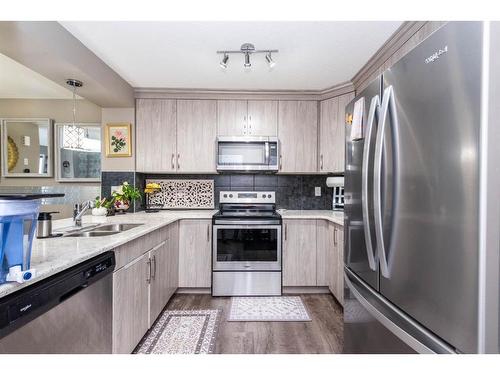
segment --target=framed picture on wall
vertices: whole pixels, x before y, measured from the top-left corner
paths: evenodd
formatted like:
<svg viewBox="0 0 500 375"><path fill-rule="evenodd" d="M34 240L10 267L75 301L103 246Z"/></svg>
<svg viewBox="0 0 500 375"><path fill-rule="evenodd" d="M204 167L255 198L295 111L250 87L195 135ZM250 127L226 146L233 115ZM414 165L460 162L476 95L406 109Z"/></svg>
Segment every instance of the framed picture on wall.
<svg viewBox="0 0 500 375"><path fill-rule="evenodd" d="M129 123L107 123L105 129L105 137L106 153L106 157L131 157L131 145L132 141L131 124Z"/></svg>

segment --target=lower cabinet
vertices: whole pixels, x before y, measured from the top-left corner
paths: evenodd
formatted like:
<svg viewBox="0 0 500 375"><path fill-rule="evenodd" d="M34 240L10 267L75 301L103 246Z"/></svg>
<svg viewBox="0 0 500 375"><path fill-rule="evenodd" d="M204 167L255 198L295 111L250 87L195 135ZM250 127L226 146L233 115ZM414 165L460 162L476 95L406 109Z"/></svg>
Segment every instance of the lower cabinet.
<svg viewBox="0 0 500 375"><path fill-rule="evenodd" d="M286 219L283 222L283 249L282 253L283 265L283 286L316 286L316 220L308 220Z"/></svg>
<svg viewBox="0 0 500 375"><path fill-rule="evenodd" d="M179 224L179 287L203 288L207 288L211 287L211 248L212 224L211 220L204 219L190 220L181 220Z"/></svg>
<svg viewBox="0 0 500 375"><path fill-rule="evenodd" d="M163 240L151 249L145 249L144 253L140 256L116 271L113 276L113 353L131 353L166 305L178 286L178 224L174 223L162 229L159 237L157 232L144 237L157 236ZM119 251L128 251L123 246ZM144 238L144 243L148 243L148 238Z"/></svg>
<svg viewBox="0 0 500 375"><path fill-rule="evenodd" d="M112 327L113 333L112 343L113 353L119 353L124 354L131 353L143 336L149 327L149 253L146 253L117 271L113 275L113 320Z"/></svg>
<svg viewBox="0 0 500 375"><path fill-rule="evenodd" d="M283 286L310 286L327 287L339 302L343 305L343 227L325 220L305 219L284 219L283 224Z"/></svg>

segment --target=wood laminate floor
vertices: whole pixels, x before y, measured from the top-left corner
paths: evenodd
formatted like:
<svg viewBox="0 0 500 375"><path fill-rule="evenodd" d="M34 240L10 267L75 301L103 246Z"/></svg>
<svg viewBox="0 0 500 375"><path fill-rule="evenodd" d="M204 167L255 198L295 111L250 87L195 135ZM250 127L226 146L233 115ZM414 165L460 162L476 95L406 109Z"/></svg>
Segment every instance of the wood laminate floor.
<svg viewBox="0 0 500 375"><path fill-rule="evenodd" d="M230 307L230 297L213 297L207 294L176 294L167 305L168 309L176 310L195 309L211 309L218 308L223 309L216 344L216 353L231 354L272 354L285 353L289 354L330 353L341 353L343 345L343 317L342 308L330 294L302 294L301 296L312 320L308 322L228 322L227 317Z"/></svg>

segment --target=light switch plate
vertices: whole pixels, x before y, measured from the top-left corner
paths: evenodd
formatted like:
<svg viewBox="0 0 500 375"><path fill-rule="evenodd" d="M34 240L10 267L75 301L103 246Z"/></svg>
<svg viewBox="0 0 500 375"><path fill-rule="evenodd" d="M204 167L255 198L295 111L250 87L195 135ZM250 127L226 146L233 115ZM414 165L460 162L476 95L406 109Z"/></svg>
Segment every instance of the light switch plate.
<svg viewBox="0 0 500 375"><path fill-rule="evenodd" d="M315 196L317 197L321 196L321 187L315 187Z"/></svg>

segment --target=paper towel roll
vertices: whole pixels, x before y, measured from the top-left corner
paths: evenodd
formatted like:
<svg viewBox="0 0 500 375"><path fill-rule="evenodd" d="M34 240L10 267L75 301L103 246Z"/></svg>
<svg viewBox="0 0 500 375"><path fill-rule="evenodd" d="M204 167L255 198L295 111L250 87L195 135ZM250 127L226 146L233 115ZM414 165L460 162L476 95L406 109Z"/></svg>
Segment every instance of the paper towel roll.
<svg viewBox="0 0 500 375"><path fill-rule="evenodd" d="M326 179L326 183L328 187L343 186L344 186L344 177L329 177Z"/></svg>

